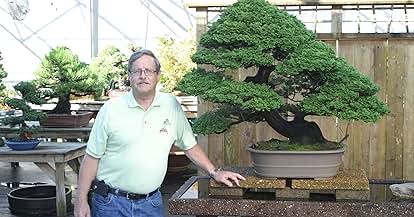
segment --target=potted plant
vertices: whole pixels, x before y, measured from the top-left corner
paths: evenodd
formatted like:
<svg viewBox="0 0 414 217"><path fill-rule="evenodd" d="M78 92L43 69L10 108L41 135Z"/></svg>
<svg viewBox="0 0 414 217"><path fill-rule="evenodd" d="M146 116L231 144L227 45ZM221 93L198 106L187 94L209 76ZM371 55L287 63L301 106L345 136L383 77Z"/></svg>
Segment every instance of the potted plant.
<svg viewBox="0 0 414 217"><path fill-rule="evenodd" d="M108 94L110 97L117 94L119 92L124 92L130 89L127 87L129 86L128 82L127 71L127 65L128 57L117 48L113 46L108 46L96 57L92 59L92 61L89 67L92 73L99 75L99 83L104 86L103 92Z"/></svg>
<svg viewBox="0 0 414 217"><path fill-rule="evenodd" d="M47 117L46 113L32 110L28 103L36 104L39 105L45 103L45 101L39 97L39 93L36 88L32 83L28 82L19 82L14 88L20 97L12 98L5 98L4 103L11 108L21 112L19 112L1 119L2 125L8 125L11 127L19 126L19 138L7 138L5 142L9 147L15 150L27 150L34 149L40 142L40 140L34 138L33 135L37 130L37 124L32 125L30 122L37 122Z"/></svg>
<svg viewBox="0 0 414 217"><path fill-rule="evenodd" d="M204 114L197 119L193 126L195 132L204 135L224 132L231 126L245 121L257 123L266 122L277 132L288 139L283 141L275 140L261 142L248 146L247 150L251 153L254 169L258 175L266 177L298 177L319 178L334 176L339 166L344 149L341 142L328 141L323 135L319 126L314 122L306 120L306 116L333 116L343 120L361 120L367 122L374 122L390 111L375 95L380 90L370 79L359 72L342 58L337 56L329 45L317 40L314 33L306 29L303 23L295 17L262 0L241 0L225 9L218 20L211 24L208 31L201 36L198 51L191 57L195 63L214 66L214 70L209 71L199 68L187 74L179 84L178 89L190 95L196 95L207 101L214 102L217 108ZM255 71L253 75L237 80L237 69L243 68ZM332 151L333 157L328 154L328 160L315 161L321 157L310 158L314 153L324 154ZM299 153L297 160L290 155L286 159L280 157L292 153ZM311 162L302 162L302 160L307 158ZM318 175L318 166L323 169ZM303 165L293 164L301 161ZM312 168L311 163L317 164ZM303 150L310 150L309 154Z"/></svg>
<svg viewBox="0 0 414 217"><path fill-rule="evenodd" d="M92 59L92 61L89 67L92 73L98 76L97 82L104 86L104 93L109 97L116 97L122 95L126 93L130 90L130 86L128 78L128 56L115 46L108 46L96 57ZM132 52L138 51L142 48L132 43L128 44L128 49Z"/></svg>
<svg viewBox="0 0 414 217"><path fill-rule="evenodd" d="M102 90L103 86L99 81L99 76L90 71L87 64L79 60L79 57L66 47L56 47L49 52L42 60L38 69L35 73L35 80L32 81L40 93L38 96L48 101L57 99L56 105L48 114L48 118L42 121L41 120L41 125L47 127L81 127L87 125L93 114L92 112L80 113L71 112L70 96L75 96L79 97L82 96L93 95Z"/></svg>

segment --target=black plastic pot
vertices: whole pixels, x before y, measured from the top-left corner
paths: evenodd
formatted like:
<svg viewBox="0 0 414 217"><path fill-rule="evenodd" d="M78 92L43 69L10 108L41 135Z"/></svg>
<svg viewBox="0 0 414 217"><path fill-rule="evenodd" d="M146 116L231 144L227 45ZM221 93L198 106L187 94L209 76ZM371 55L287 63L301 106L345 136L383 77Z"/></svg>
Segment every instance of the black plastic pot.
<svg viewBox="0 0 414 217"><path fill-rule="evenodd" d="M19 215L40 215L51 214L56 213L56 186L52 185L41 185L37 186L20 188L15 189L9 192L8 196L9 208L11 213ZM65 187L65 192L67 208L71 208L71 200L72 194L71 188Z"/></svg>

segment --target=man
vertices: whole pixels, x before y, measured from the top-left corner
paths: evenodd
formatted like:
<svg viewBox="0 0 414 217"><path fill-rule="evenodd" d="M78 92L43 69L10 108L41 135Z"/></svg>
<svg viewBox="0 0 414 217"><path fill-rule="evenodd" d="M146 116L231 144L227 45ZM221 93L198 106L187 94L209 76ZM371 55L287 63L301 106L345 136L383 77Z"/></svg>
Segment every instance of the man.
<svg viewBox="0 0 414 217"><path fill-rule="evenodd" d="M128 63L128 75L132 90L124 96L109 100L100 110L98 114L90 135L85 155L80 170L77 198L75 205L75 217L81 217L98 216L103 217L128 216L163 216L163 209L162 198L159 188L166 174L168 157L170 148L174 144L183 149L187 157L198 166L208 172L210 176L219 182L232 186L232 182L239 186L239 180L245 180L240 174L216 169L196 142L190 126L180 105L172 95L155 91L160 78L160 63L150 50L142 50L132 54ZM87 195L90 188L94 191L90 208L87 201Z"/></svg>

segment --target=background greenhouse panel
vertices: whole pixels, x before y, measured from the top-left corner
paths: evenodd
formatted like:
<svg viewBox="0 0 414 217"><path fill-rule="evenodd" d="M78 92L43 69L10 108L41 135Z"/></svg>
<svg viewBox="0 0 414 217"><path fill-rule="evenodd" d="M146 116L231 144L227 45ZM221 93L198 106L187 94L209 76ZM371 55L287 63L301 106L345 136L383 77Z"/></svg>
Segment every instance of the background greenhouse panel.
<svg viewBox="0 0 414 217"><path fill-rule="evenodd" d="M167 35L173 38L179 39L188 37L188 31L193 28L195 24L194 9L185 8L181 0L164 1L160 0L130 0L108 1L78 0L62 0L36 1L28 0L30 10L22 21L14 20L9 13L7 1L0 1L0 50L2 54L4 66L9 75L4 81L10 85L22 80L28 80L33 78L33 74L43 56L56 46L66 46L73 50L84 62L90 62L93 55L92 48L92 3L97 1L99 12L97 30L97 45L98 53L108 46L113 45L124 51L128 51L127 45L131 43L156 51L158 41L158 37Z"/></svg>

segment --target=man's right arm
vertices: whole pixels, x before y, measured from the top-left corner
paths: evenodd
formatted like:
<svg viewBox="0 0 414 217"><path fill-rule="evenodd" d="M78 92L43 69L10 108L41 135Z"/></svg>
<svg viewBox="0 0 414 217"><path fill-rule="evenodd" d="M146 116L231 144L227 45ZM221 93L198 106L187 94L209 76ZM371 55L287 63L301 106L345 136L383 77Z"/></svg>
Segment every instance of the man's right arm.
<svg viewBox="0 0 414 217"><path fill-rule="evenodd" d="M88 203L88 194L92 181L95 179L97 171L99 160L99 159L93 157L87 154L85 154L85 155L80 168L78 183L77 197L75 205L75 216L78 217L90 217L90 209Z"/></svg>

